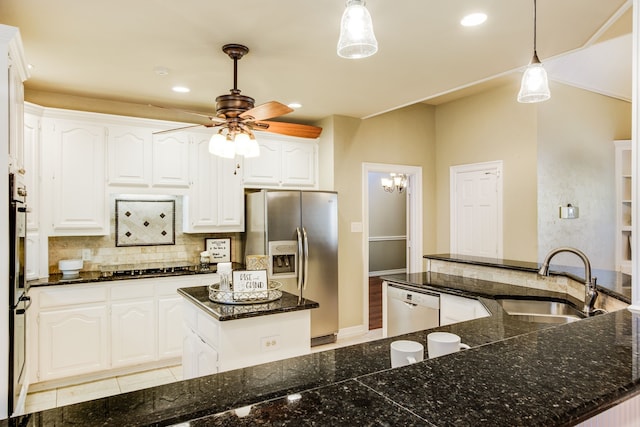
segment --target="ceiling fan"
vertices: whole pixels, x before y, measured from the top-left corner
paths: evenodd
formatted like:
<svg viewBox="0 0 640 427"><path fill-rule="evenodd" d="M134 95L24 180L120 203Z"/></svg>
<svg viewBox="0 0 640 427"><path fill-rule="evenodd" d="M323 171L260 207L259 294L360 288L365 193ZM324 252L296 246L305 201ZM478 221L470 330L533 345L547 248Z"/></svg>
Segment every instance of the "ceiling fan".
<svg viewBox="0 0 640 427"><path fill-rule="evenodd" d="M304 138L317 138L323 129L321 127L267 120L290 113L294 110L278 101L271 101L254 107L255 100L248 96L242 95L237 87L237 62L250 51L246 46L239 44L226 44L221 49L234 61L234 85L229 94L221 95L216 98L216 110L215 115L166 107L160 107L174 110L189 114L207 118L208 122L180 128L156 132L161 133L201 126L219 128L218 132L212 138L209 149L214 154L224 157L233 157L238 154L248 157L257 156L255 149L259 150L252 131L256 130ZM253 149L247 147L253 142Z"/></svg>

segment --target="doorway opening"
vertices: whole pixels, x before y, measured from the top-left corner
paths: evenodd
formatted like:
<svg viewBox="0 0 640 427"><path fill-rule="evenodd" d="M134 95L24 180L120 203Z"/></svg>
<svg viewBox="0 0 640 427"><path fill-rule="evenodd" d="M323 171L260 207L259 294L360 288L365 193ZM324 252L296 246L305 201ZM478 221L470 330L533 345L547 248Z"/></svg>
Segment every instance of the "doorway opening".
<svg viewBox="0 0 640 427"><path fill-rule="evenodd" d="M365 280L363 284L363 325L368 325L368 330L382 328L382 281L379 276L400 273L409 273L422 271L422 167L403 165L364 163L363 168L363 263ZM388 177L392 173L406 175L407 183L406 188L401 193L396 189L392 193L382 189L381 178Z"/></svg>

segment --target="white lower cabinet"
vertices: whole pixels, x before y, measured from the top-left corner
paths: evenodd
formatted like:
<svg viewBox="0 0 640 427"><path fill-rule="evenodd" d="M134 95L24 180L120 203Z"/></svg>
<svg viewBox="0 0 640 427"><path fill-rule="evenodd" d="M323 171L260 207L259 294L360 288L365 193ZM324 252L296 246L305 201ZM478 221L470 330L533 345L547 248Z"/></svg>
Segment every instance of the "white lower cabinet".
<svg viewBox="0 0 640 427"><path fill-rule="evenodd" d="M32 287L29 292L33 304L28 313L28 343L30 350L30 384L90 374L95 377L113 370L146 370L145 366L169 365L179 363L182 356L184 339L182 298L176 292L179 287L199 286L215 281L216 274L108 281L95 283Z"/></svg>
<svg viewBox="0 0 640 427"><path fill-rule="evenodd" d="M153 300L146 300L129 302L112 302L111 307L111 341L112 367L118 367L154 361L156 357L155 350L156 346L154 330L155 313Z"/></svg>
<svg viewBox="0 0 640 427"><path fill-rule="evenodd" d="M184 323L188 333L185 333L185 355L183 359L183 375L184 379L226 371L302 355L310 353L310 310L304 310L223 321L219 321L211 314L185 299L183 303Z"/></svg>
<svg viewBox="0 0 640 427"><path fill-rule="evenodd" d="M213 374L218 372L218 354L215 349L204 341L194 332L189 328L185 326L184 331L183 356L183 378L188 379Z"/></svg>
<svg viewBox="0 0 640 427"><path fill-rule="evenodd" d="M161 296L158 301L158 325L159 329L158 340L158 357L163 358L180 357L182 353L183 340L182 311L182 297L177 297Z"/></svg>
<svg viewBox="0 0 640 427"><path fill-rule="evenodd" d="M472 298L468 298L442 293L440 295L440 326L491 316L489 312L479 300Z"/></svg>
<svg viewBox="0 0 640 427"><path fill-rule="evenodd" d="M108 350L108 320L107 309L105 305L98 305L73 308L55 309L41 313L39 317L39 349L38 354L39 362L39 380L43 380L78 375L106 369L109 363Z"/></svg>

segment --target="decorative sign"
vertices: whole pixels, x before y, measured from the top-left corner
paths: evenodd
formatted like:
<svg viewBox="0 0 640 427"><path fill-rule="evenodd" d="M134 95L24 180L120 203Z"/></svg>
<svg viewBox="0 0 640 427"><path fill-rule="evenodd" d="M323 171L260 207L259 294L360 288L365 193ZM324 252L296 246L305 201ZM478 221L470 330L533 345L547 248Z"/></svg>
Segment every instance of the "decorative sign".
<svg viewBox="0 0 640 427"><path fill-rule="evenodd" d="M209 252L210 256L210 263L231 262L231 238L206 238L205 241L205 250Z"/></svg>
<svg viewBox="0 0 640 427"><path fill-rule="evenodd" d="M242 270L238 271L233 271L233 289L234 293L239 292L254 292L265 291L268 289L267 274L267 270Z"/></svg>

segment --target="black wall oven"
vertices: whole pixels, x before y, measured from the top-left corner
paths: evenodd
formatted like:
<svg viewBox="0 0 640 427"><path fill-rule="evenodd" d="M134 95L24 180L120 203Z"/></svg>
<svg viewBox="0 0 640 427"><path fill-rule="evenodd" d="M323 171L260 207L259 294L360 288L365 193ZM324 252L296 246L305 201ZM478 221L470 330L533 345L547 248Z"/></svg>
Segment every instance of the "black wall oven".
<svg viewBox="0 0 640 427"><path fill-rule="evenodd" d="M26 201L26 187L19 181L20 175L9 174L9 259L10 263L9 274L9 333L10 337L9 354L9 378L8 409L10 414L15 411L24 382L26 373L26 312L30 304L30 298L26 295L27 285L25 273L26 255L26 216L27 212Z"/></svg>

